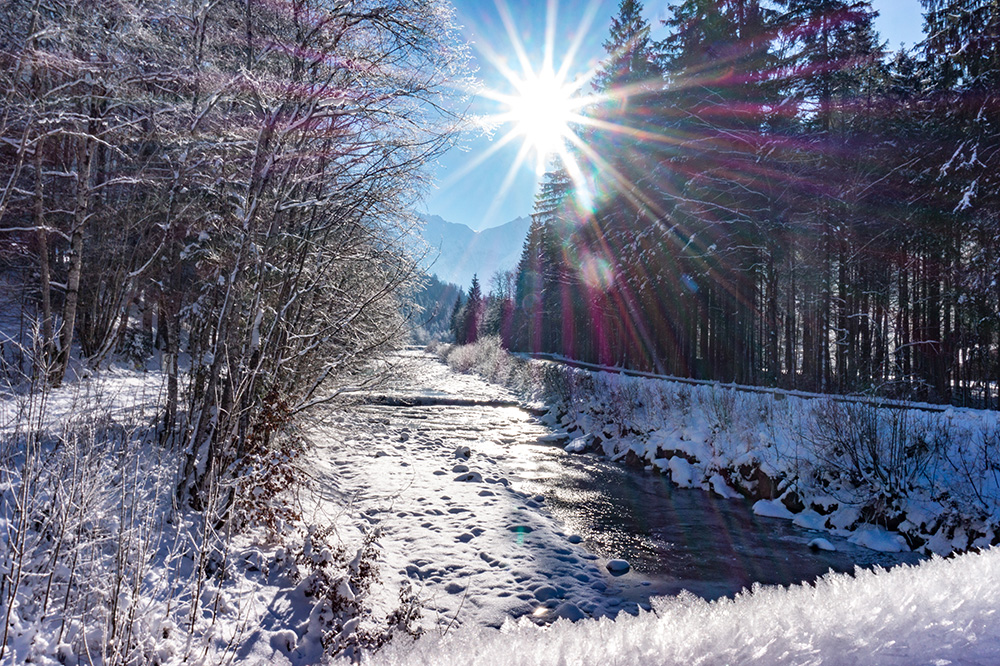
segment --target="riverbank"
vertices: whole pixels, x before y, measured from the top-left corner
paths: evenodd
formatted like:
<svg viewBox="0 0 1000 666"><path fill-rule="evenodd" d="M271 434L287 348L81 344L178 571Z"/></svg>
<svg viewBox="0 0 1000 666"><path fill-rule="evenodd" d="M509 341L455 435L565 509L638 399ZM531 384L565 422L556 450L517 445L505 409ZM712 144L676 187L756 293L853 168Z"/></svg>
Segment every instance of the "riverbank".
<svg viewBox="0 0 1000 666"><path fill-rule="evenodd" d="M947 554L986 547L1000 543L1000 427L996 412L952 408L938 412L807 398L778 391L769 394L747 393L719 385L694 386L655 378L626 376L511 356L491 338L472 346L442 349L450 365L460 371L473 371L518 393L524 399L549 405L548 423L564 431L567 451L597 451L614 460L659 471L680 487L701 488L722 497L748 497L759 515L787 518L802 526L844 536L861 545L883 551L915 550L927 554Z"/></svg>

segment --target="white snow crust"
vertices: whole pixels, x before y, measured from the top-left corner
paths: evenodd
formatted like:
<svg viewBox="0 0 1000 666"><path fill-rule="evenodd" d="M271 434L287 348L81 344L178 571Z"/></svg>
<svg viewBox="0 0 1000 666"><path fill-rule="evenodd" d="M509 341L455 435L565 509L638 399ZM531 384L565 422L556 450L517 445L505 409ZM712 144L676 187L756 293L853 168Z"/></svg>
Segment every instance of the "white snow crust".
<svg viewBox="0 0 1000 666"><path fill-rule="evenodd" d="M414 644L398 643L364 661L372 666L465 665L518 666L563 664L632 666L707 664L826 665L1000 664L1000 551L993 549L948 560L938 558L913 566L904 565L891 570L857 571L855 575L831 574L808 586L759 587L738 597L707 602L692 595L655 599L651 612L573 623L561 620L548 627L539 627L526 620L508 623L499 629L468 626L444 635L428 635Z"/></svg>

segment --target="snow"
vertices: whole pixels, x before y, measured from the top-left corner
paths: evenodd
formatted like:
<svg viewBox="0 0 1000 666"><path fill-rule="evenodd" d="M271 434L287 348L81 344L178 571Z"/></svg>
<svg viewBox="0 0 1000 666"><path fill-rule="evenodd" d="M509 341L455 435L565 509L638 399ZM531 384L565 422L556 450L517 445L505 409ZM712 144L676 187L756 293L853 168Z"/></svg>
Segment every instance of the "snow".
<svg viewBox="0 0 1000 666"><path fill-rule="evenodd" d="M392 591L409 583L415 586L424 605L423 628L430 634L461 626L502 626L509 618L527 616L538 622L617 615L623 608L637 613L640 607L628 599L630 590L638 584L632 573L614 577L606 570L607 562L586 550L579 535L573 534L546 508L545 500L513 470L518 443L532 441L558 446L569 438L565 431L552 429L518 408L447 406L389 409L372 405L315 425L306 433L315 446L309 465L320 493L304 500L308 516L317 523L332 521L345 541L356 539L360 528L378 530L386 589L379 602L388 609L393 601ZM410 396L408 385L420 386L420 395L442 398L457 395L516 400L511 393L469 375L457 375L442 364L417 354L410 356L410 377L392 390L394 395Z"/></svg>
<svg viewBox="0 0 1000 666"><path fill-rule="evenodd" d="M813 538L809 543L808 546L813 549L827 551L836 551L836 547L831 542L826 539L821 537Z"/></svg>
<svg viewBox="0 0 1000 666"><path fill-rule="evenodd" d="M757 515L766 517L790 519L794 519L794 514L786 508L784 504L777 500L759 500L753 504L753 512Z"/></svg>
<svg viewBox="0 0 1000 666"><path fill-rule="evenodd" d="M627 572L630 568L630 564L626 560L620 559L612 559L607 562L606 567L611 573L622 573Z"/></svg>
<svg viewBox="0 0 1000 666"><path fill-rule="evenodd" d="M707 664L821 664L825 666L939 664L1000 664L1000 604L995 591L1000 588L1000 550L993 549L947 560L938 558L913 566L826 576L810 586L760 587L734 598L708 602L688 594L655 600L651 612L578 622L559 621L544 628L525 620L507 623L500 629L472 626L445 633L430 633L415 643L397 642L363 662L372 666L466 665L517 666L560 664L592 665Z"/></svg>
<svg viewBox="0 0 1000 666"><path fill-rule="evenodd" d="M352 631L398 607L400 591L411 585L422 606L422 639L395 638L383 652L363 657L368 664L676 664L699 663L823 664L996 663L1000 660L1000 551L988 547L993 513L965 522L955 519L932 535L928 548L948 552L977 539L984 551L897 568L826 576L812 585L765 587L708 603L689 594L638 601L635 589L649 582L626 561L599 557L549 509L528 470L513 464L519 441L544 441L556 431L561 442L593 441L580 433L607 433L596 400L579 403L578 411L538 419L512 407L391 408L363 404L319 414L304 426L313 448L302 471L310 483L297 499L304 523L279 527L280 538L259 531L240 535L226 546L226 577L208 578L196 596L197 517L174 513L172 526L154 525L160 501L169 504L176 461L139 436L152 424L162 393L162 375L113 369L71 383L52 393L35 423L50 433L96 424L130 433L123 460L152 494L136 497L137 523L130 528L118 511L111 467L91 483L96 510L87 528L100 543L85 553L95 600L105 598L105 583L114 573L114 549L99 546L130 529L149 530L148 553L127 552L135 569L119 570L141 582L138 598L122 598L137 636L136 658L144 661L304 665L322 660L324 640L346 641ZM863 505L843 486L810 487L802 480L822 462L796 448L787 422L763 419L758 395L726 403L712 387L703 395L687 387L659 393L676 410L625 410L629 428L653 435L629 435L615 455L637 452L677 483L736 498L732 478L751 463L772 479L775 498L757 501L755 514L784 517L876 550L905 550L901 535L863 521ZM102 645L107 627L90 616L69 617L60 642L58 610L39 620L30 604L44 592L44 576L24 577L23 601L15 605L8 663L87 663L81 644ZM511 401L512 392L419 358L408 381L422 384L424 396L472 396ZM948 516L937 498L917 495L900 504L908 519L898 529L928 530ZM370 605L373 615L347 621L336 637L325 634L330 607L319 589ZM362 569L361 546L369 537L381 573L368 593L352 580ZM27 397L10 394L0 398L0 436L8 438ZM952 426L979 437L991 423L988 416L954 409L947 417ZM995 506L995 495L985 476L977 494L957 484L949 502ZM972 448L955 462L972 471L985 451ZM629 394L631 378L615 377L610 399ZM845 542L816 536L808 546L825 551ZM954 483L960 474L937 470L936 483ZM798 405L785 417L801 424L809 415ZM797 491L807 508L792 514L792 491ZM0 492L9 493L18 480L6 473ZM53 554L43 550L31 565L37 567ZM341 561L338 546L358 555ZM2 534L11 526L6 513L0 516ZM57 588L66 571L55 570Z"/></svg>
<svg viewBox="0 0 1000 666"><path fill-rule="evenodd" d="M850 536L848 540L853 543L875 550L882 552L900 552L908 550L905 540L899 535L891 533L883 529L873 526L865 525L858 528L858 530Z"/></svg>

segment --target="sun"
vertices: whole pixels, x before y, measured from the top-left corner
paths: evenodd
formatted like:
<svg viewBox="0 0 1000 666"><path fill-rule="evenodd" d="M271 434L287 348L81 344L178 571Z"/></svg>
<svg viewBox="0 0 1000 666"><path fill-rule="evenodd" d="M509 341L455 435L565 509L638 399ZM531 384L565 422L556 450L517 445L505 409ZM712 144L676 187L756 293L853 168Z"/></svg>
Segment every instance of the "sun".
<svg viewBox="0 0 1000 666"><path fill-rule="evenodd" d="M522 76L513 76L511 82L516 92L500 101L508 108L501 119L511 124L513 133L522 139L526 148L535 154L536 160L544 170L544 163L553 155L563 151L567 140L572 136L572 125L581 121L580 110L585 102L577 96L579 86L565 81L550 69L544 68L539 72L528 71Z"/></svg>
<svg viewBox="0 0 1000 666"><path fill-rule="evenodd" d="M517 146L517 151L484 217L489 218L526 169L533 166L536 188L547 172L557 165L578 185L588 182L580 156L585 154L590 162L595 156L593 148L587 145L587 128L598 126L589 112L590 107L603 101L603 96L589 89L599 66L589 62L582 68L577 57L602 6L602 0L588 0L569 45L559 50L560 63L556 66L557 16L560 0L545 0L546 16L544 42L525 42L507 0L492 0L505 28L507 43L493 44L488 37L474 43L477 56L493 73L494 85L468 90L481 106L482 112L470 115L470 126L489 138L492 145L447 178L442 187L449 187L460 182L478 167L512 146ZM476 31L486 35L489 28L477 27ZM582 200L587 200L588 190L584 186Z"/></svg>

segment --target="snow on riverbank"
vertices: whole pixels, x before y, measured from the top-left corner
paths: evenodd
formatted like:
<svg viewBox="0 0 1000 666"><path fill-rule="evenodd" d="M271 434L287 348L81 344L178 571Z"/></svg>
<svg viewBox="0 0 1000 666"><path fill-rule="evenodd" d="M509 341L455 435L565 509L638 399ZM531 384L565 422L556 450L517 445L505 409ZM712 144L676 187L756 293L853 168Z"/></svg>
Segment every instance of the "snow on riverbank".
<svg viewBox="0 0 1000 666"><path fill-rule="evenodd" d="M1000 549L977 554L967 554L951 560L937 559L888 571L858 571L854 577L845 574L827 575L813 586L761 587L735 598L708 602L689 595L655 599L652 612L575 623L559 622L541 629L526 621L508 623L499 630L468 626L444 636L429 635L415 644L397 643L364 663L390 666L489 664L493 666L519 666L561 664L626 666L708 664L809 664L838 665L1000 664L1000 602L995 594L1000 587Z"/></svg>
<svg viewBox="0 0 1000 666"><path fill-rule="evenodd" d="M556 520L546 502L509 471L514 444L549 437L554 431L516 408L353 406L311 423L307 434L316 446L303 469L311 487L298 498L302 520L229 538L198 522L198 513L170 511L177 457L145 437L159 401L159 376L112 372L70 384L51 395L43 417L32 417L57 445L43 450L48 472L32 501L51 522L24 532L30 552L14 605L7 652L0 663L100 663L120 655L136 663L224 662L302 665L320 662L338 640L349 648L355 628L377 631L400 605L399 591L410 585L423 607L423 637L415 642L402 634L368 661L381 664L510 664L787 663L995 663L998 659L998 559L994 551L885 572L827 576L814 587L768 588L711 603L684 596L643 602L651 589L636 571L617 577ZM442 364L421 362L415 378L426 395L511 400L512 393L473 376L455 376ZM21 464L13 447L5 449L4 508L11 512ZM696 485L704 476L700 462L676 455L657 464ZM2 400L5 446L10 447L20 397L8 396ZM358 617L342 623L345 604L360 603ZM3 533L13 535L13 514L3 514ZM71 504L57 501L63 492L80 499ZM109 441L92 436L105 433L122 433ZM783 501L773 500L767 506L788 511ZM691 440L691 452L710 444ZM378 538L369 550L365 535ZM714 476L714 488L729 487Z"/></svg>
<svg viewBox="0 0 1000 666"><path fill-rule="evenodd" d="M678 486L702 488L721 496L740 494L759 501L754 508L761 515L790 518L803 527L826 530L865 546L887 551L910 550L942 554L1000 544L1000 423L997 412L963 409L936 411L844 403L831 398L810 399L784 392L743 392L719 385L697 385L576 368L547 361L528 361L509 356L493 340L485 340L476 345L449 350L449 364L461 370L473 370L519 391L522 397L551 405L548 423L566 430L571 451L597 450L616 460L662 471Z"/></svg>

